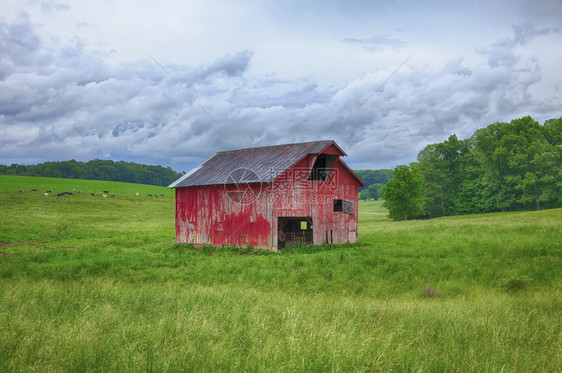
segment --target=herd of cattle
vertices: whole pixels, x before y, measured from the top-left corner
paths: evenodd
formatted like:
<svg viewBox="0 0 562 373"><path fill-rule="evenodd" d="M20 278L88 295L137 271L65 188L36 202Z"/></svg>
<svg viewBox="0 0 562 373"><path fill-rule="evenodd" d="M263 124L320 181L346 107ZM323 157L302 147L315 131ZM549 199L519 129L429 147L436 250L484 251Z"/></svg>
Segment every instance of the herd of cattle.
<svg viewBox="0 0 562 373"><path fill-rule="evenodd" d="M73 192L64 191L56 194L57 197L62 197L62 196L78 194L82 194L82 191L74 189L73 188ZM148 197L158 198L159 197L163 198L164 196L163 194L157 195L159 194L147 194ZM52 192L52 190L46 190L43 194L43 196L48 197ZM107 198L109 194L109 191L103 191L103 194L100 195L104 198ZM31 192L38 192L40 191L36 188L32 189L31 188ZM25 193L25 190L18 190L18 194ZM111 199L116 197L115 193L110 195ZM97 196L93 192L89 194L93 197ZM140 196L140 192L139 194L137 191L136 196Z"/></svg>

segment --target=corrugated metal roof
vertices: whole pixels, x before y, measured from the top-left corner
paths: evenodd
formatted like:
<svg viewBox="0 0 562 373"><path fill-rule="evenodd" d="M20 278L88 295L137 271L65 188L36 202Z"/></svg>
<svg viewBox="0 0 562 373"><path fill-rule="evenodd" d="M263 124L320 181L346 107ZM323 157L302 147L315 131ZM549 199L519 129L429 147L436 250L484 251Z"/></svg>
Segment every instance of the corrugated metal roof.
<svg viewBox="0 0 562 373"><path fill-rule="evenodd" d="M170 185L169 188L211 185L260 182L270 182L281 173L292 166L308 154L318 154L332 144L341 150L333 140L323 140L310 142L251 148L221 152L217 153L190 172Z"/></svg>

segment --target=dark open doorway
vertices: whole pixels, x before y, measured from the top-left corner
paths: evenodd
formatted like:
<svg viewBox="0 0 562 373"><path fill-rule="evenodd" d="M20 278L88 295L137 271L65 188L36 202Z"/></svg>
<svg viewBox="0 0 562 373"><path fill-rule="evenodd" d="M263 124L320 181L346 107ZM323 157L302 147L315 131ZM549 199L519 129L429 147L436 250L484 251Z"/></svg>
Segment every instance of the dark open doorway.
<svg viewBox="0 0 562 373"><path fill-rule="evenodd" d="M313 243L313 233L312 218L308 217L278 217L278 249L282 249L288 247L293 247L298 244L308 245Z"/></svg>

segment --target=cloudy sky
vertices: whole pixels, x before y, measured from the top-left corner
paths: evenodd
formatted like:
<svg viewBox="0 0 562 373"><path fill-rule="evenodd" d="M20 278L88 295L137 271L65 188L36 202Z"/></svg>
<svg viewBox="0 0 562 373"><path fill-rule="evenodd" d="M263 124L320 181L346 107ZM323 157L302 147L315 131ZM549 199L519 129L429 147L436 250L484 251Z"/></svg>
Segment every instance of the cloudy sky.
<svg viewBox="0 0 562 373"><path fill-rule="evenodd" d="M427 144L443 141L453 133L463 139L485 125L529 115L539 121L562 116L562 0L456 1L237 1L120 1L27 1L0 1L0 164L28 164L56 160L114 159L169 166L178 171L187 171L217 151L332 138L349 154L345 161L356 169L389 168L414 161L418 152Z"/></svg>

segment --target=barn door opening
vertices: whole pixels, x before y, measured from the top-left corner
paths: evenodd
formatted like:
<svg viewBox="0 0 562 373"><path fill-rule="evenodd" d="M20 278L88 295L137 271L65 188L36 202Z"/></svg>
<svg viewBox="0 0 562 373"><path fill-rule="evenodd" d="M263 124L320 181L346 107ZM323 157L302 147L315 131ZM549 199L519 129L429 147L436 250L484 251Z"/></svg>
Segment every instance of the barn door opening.
<svg viewBox="0 0 562 373"><path fill-rule="evenodd" d="M294 247L299 244L309 245L313 243L313 234L312 217L278 217L278 249L283 249L287 247Z"/></svg>

